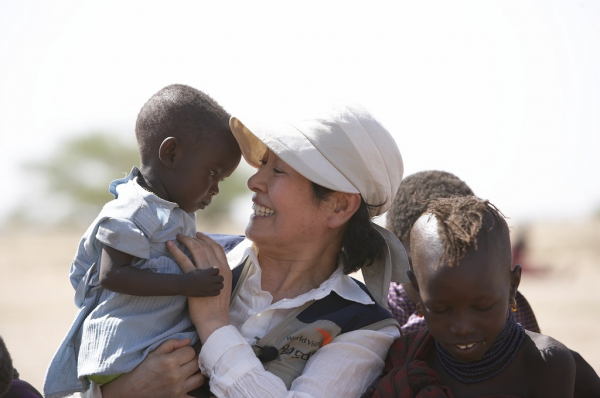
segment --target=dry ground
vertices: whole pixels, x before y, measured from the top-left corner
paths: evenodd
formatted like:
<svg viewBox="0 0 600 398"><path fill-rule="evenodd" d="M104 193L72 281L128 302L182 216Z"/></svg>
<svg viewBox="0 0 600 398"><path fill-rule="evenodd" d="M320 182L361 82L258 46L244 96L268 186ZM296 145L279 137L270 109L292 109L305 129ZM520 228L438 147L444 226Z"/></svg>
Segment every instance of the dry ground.
<svg viewBox="0 0 600 398"><path fill-rule="evenodd" d="M10 349L15 365L23 378L41 390L46 367L71 323L76 310L73 300L73 290L68 280L68 269L82 232L56 232L44 234L9 233L5 231L0 236L0 332ZM520 289L531 303L543 332L556 338L582 354L596 370L600 372L600 285L600 220L591 223L569 224L534 224L527 229L530 264L541 272L524 273Z"/></svg>

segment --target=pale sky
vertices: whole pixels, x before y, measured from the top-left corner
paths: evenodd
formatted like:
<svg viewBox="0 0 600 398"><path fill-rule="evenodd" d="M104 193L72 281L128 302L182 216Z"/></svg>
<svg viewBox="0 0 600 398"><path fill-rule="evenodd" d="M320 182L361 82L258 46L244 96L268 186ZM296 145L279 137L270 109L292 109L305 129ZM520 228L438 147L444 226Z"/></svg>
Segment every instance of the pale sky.
<svg viewBox="0 0 600 398"><path fill-rule="evenodd" d="M0 4L0 132L5 189L0 198L0 224L14 206L34 192L20 165L47 156L66 137L99 129L116 131L133 144L135 119L143 103L160 88L173 83L185 83L208 93L233 114L279 114L328 98L356 100L368 108L396 138L405 163L405 175L428 169L448 170L466 181L477 195L490 200L516 222L544 219L583 219L600 210L600 1L591 0L382 2L352 1L85 1L3 0ZM42 196L35 211L50 211Z"/></svg>

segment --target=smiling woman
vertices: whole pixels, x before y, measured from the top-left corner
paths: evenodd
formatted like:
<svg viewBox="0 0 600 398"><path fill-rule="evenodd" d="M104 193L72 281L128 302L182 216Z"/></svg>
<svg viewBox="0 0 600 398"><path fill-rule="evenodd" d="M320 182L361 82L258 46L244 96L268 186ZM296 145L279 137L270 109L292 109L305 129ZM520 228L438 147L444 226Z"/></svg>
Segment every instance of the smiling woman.
<svg viewBox="0 0 600 398"><path fill-rule="evenodd" d="M226 257L221 245L204 235L177 238L191 251L193 262L171 242L169 248L186 274L216 266L225 279L223 292L214 298L189 298L190 315L203 344L196 367L191 365L182 348L168 354L164 348L145 361L135 370L93 391L96 396L181 396L197 385L194 373L198 366L209 381L213 395L228 397L333 397L361 395L380 373L387 350L400 333L398 324L385 308L390 280L406 281L407 258L399 239L370 220L388 209L400 183L403 167L399 150L392 136L361 106L342 106L315 117L286 124L259 124L231 118L230 125L247 162L259 170L247 182L253 193L254 212L247 227L245 239L219 236L218 240L229 252ZM362 268L366 286L347 275ZM168 365L174 356L182 358L176 367Z"/></svg>

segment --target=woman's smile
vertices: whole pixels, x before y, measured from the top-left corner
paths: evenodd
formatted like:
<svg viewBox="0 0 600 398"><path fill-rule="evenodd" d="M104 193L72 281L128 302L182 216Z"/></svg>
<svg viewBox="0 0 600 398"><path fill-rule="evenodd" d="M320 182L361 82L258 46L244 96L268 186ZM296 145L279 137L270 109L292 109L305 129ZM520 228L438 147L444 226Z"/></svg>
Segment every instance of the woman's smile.
<svg viewBox="0 0 600 398"><path fill-rule="evenodd" d="M266 217L276 214L274 210L260 205L256 203L253 203L252 208L255 216Z"/></svg>

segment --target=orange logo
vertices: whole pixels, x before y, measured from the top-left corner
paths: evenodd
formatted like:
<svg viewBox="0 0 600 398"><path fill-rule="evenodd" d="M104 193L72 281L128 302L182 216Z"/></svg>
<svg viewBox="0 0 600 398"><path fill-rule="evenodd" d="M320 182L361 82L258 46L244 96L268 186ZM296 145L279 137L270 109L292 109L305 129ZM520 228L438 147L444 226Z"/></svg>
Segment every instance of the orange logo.
<svg viewBox="0 0 600 398"><path fill-rule="evenodd" d="M332 341L332 338L330 334L326 331L315 327L316 330L321 333L323 337L323 341L321 347L322 347L328 344Z"/></svg>

